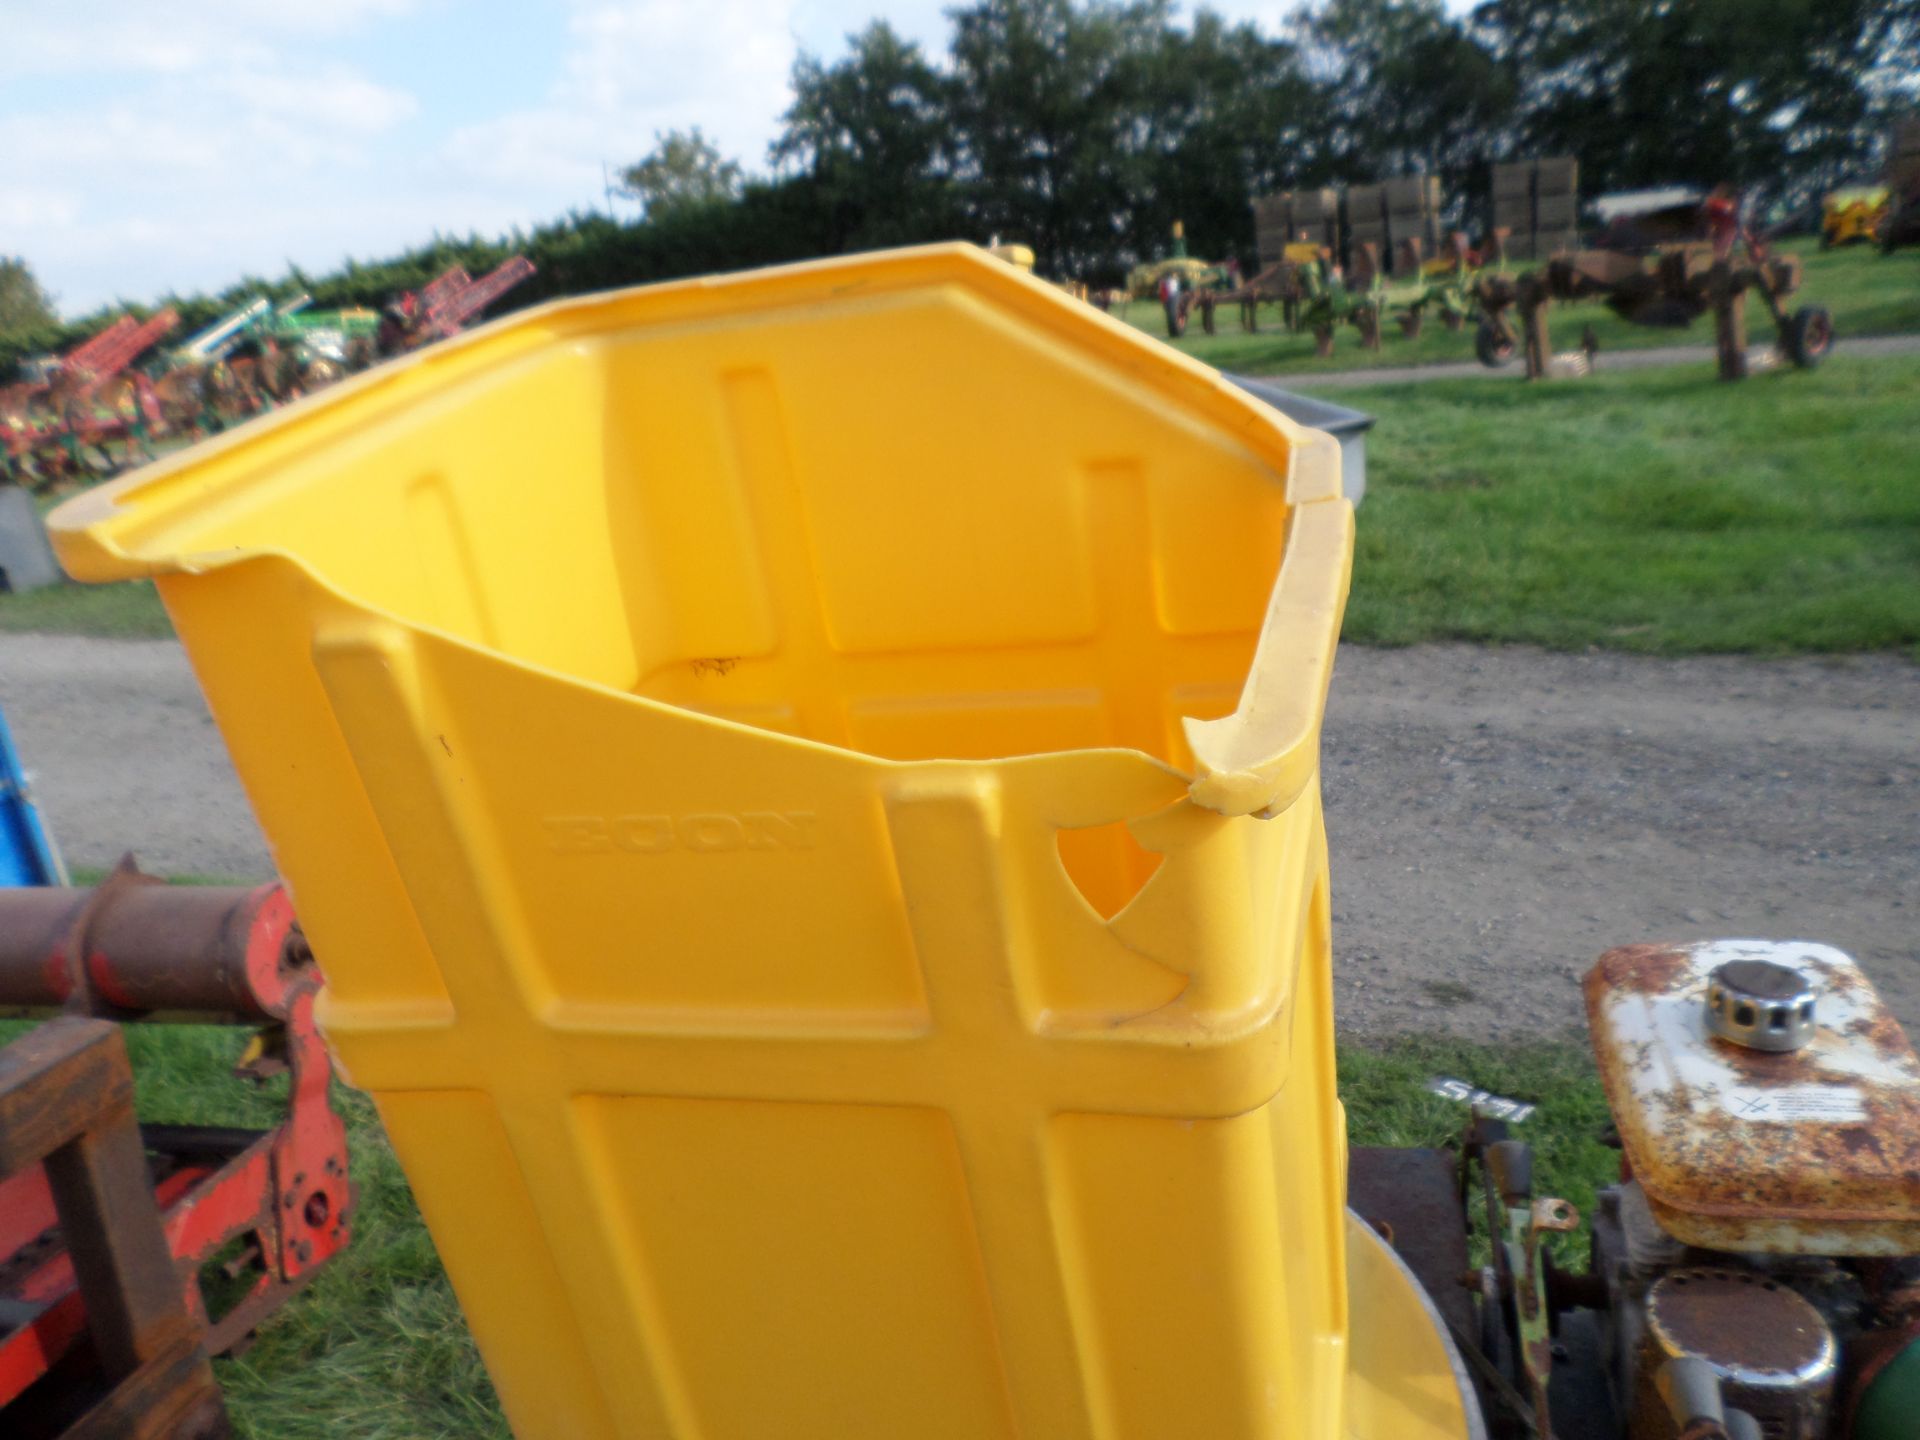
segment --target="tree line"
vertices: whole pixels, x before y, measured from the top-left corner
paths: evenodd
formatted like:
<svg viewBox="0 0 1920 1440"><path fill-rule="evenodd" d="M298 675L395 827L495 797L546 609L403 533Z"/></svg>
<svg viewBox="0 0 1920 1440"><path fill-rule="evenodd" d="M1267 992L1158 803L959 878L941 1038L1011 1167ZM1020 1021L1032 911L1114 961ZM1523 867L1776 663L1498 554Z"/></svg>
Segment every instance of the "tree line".
<svg viewBox="0 0 1920 1440"><path fill-rule="evenodd" d="M477 273L519 249L539 267L509 305L620 285L905 243L998 235L1034 247L1042 273L1112 284L1134 263L1164 253L1173 220L1184 220L1194 254L1253 258L1252 195L1420 172L1440 175L1469 229L1477 225L1494 162L1539 155L1576 155L1583 192L1729 180L1780 209L1803 206L1826 187L1872 171L1889 118L1920 101L1920 0L1489 0L1460 15L1435 0L1325 0L1298 10L1275 32L1199 9L1186 17L1168 0L973 0L950 9L946 52L934 55L875 20L832 62L802 54L793 66L793 100L762 172L718 152L697 132L668 134L621 177L644 211L637 221L584 212L496 240L443 238L389 260L270 281L248 278L219 295L171 299L192 329L254 294L312 293L316 306L377 305L457 262ZM0 362L75 339L98 324L59 325L49 319L0 332Z"/></svg>

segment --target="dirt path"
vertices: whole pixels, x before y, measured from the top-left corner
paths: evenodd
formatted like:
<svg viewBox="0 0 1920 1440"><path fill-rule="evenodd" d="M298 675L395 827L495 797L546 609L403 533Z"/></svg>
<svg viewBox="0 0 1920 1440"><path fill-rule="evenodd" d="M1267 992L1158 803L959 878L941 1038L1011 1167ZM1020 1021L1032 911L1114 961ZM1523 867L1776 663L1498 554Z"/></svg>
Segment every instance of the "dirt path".
<svg viewBox="0 0 1920 1440"><path fill-rule="evenodd" d="M1920 668L1898 658L1774 661L1704 658L1674 661L1443 646L1395 651L1344 649L1327 724L1325 786L1333 861L1338 1000L1343 1028L1368 1035L1441 1028L1487 1039L1560 1032L1581 1023L1577 978L1602 948L1627 941L1737 935L1830 940L1861 958L1917 1036L1920 1018ZM0 699L71 861L99 867L130 846L156 871L241 876L265 875L270 864L179 651L169 643L0 635Z"/></svg>
<svg viewBox="0 0 1920 1440"><path fill-rule="evenodd" d="M1479 1036L1516 1036L1582 1022L1577 980L1601 949L1627 941L1737 936L1830 941L1861 959L1911 1031L1920 1036L1920 668L1894 657L1777 661L1717 657L1674 660L1441 646L1395 651L1343 649L1326 728L1325 785L1333 867L1337 988L1342 1025L1368 1032L1444 1028Z"/></svg>
<svg viewBox="0 0 1920 1440"><path fill-rule="evenodd" d="M1321 373L1306 372L1263 374L1257 378L1295 389L1324 389L1469 378L1522 378L1518 360L1497 370L1472 361L1415 366L1385 367ZM1598 373L1654 368L1683 364L1712 365L1716 354L1711 345L1686 345L1622 350L1602 351L1597 362ZM1920 334L1837 339L1834 354L1865 358L1920 353ZM1756 366L1764 365L1771 346L1759 346L1750 351Z"/></svg>

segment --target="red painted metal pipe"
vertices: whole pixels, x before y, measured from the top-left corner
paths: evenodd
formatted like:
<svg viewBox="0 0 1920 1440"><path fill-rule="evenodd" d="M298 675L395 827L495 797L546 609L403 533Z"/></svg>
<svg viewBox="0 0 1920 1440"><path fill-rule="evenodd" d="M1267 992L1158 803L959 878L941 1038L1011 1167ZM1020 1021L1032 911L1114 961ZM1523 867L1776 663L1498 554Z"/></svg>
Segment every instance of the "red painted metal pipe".
<svg viewBox="0 0 1920 1440"><path fill-rule="evenodd" d="M250 888L167 886L125 864L98 887L0 889L0 1009L77 1012L117 1019L166 1018L209 1022L254 1023L285 1018L294 991L315 988L319 980L283 889L273 884Z"/></svg>

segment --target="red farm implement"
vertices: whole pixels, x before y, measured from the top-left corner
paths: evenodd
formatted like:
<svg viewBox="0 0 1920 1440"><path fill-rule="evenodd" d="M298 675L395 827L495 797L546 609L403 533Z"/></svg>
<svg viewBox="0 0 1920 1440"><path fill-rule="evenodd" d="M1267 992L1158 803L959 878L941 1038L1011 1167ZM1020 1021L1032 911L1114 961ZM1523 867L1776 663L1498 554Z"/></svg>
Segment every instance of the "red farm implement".
<svg viewBox="0 0 1920 1440"><path fill-rule="evenodd" d="M347 1243L354 1200L343 1123L329 1102L330 1066L312 1018L321 979L282 888L170 887L124 865L99 887L0 889L0 1010L60 1016L0 1050L0 1432L10 1436L212 1436L226 1433L205 1357L233 1349ZM169 1020L256 1027L236 1072L252 1080L287 1075L287 1118L266 1132L200 1125L133 1125L130 1072L116 1023ZM120 1264L144 1246L154 1253Z"/></svg>
<svg viewBox="0 0 1920 1440"><path fill-rule="evenodd" d="M141 379L126 374L133 364L177 326L179 316L169 308L140 323L127 316L64 355L41 378L0 393L0 478L42 489L80 475L103 476L148 455L147 446L160 419L159 410Z"/></svg>
<svg viewBox="0 0 1920 1440"><path fill-rule="evenodd" d="M451 267L420 290L404 292L386 307L379 330L378 349L385 356L403 353L460 332L492 303L534 274L537 267L523 255L514 255L476 281L460 266Z"/></svg>

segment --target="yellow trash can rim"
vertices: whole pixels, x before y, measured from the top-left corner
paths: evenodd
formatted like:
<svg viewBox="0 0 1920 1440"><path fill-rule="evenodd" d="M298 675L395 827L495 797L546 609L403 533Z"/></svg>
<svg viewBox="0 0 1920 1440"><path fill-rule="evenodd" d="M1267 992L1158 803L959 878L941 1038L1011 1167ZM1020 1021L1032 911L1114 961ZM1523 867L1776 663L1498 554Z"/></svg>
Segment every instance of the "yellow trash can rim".
<svg viewBox="0 0 1920 1440"><path fill-rule="evenodd" d="M208 571L271 553L298 565L326 590L335 588L297 556L269 548L195 553L176 538L223 498L272 481L276 460L339 441L356 428L462 378L495 369L545 347L639 324L663 325L724 310L755 313L950 283L1079 345L1103 330L1100 358L1111 365L1117 349L1139 380L1143 403L1173 402L1235 435L1283 477L1292 514L1286 557L1273 592L1245 688L1233 713L1216 720L1182 722L1196 764L1190 792L1195 803L1225 815L1276 814L1292 803L1317 767L1319 721L1329 683L1350 567L1351 508L1341 495L1337 447L1322 433L1303 428L1228 383L1214 370L966 243L850 256L564 299L504 316L467 334L387 363L60 505L48 518L48 530L63 567L78 581L96 582Z"/></svg>

